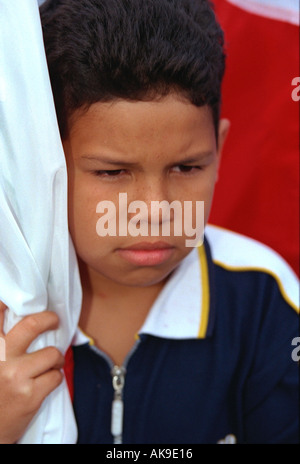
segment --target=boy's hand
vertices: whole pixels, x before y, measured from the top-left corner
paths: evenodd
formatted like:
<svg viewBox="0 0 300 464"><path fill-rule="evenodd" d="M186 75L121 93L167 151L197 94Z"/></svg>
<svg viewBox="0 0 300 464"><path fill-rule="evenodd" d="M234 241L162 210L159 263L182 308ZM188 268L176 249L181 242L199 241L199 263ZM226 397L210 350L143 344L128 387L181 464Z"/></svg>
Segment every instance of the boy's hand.
<svg viewBox="0 0 300 464"><path fill-rule="evenodd" d="M6 309L4 304L0 301L0 335L5 341L6 361L0 361L0 444L7 444L14 443L21 437L30 421L38 410L46 396L52 392L61 382L64 374L60 371L64 363L64 356L54 347L48 347L32 353L25 352L34 339L45 331L57 329L58 325L58 316L53 312L47 311L24 318L18 323L4 336L3 330L4 314Z"/></svg>

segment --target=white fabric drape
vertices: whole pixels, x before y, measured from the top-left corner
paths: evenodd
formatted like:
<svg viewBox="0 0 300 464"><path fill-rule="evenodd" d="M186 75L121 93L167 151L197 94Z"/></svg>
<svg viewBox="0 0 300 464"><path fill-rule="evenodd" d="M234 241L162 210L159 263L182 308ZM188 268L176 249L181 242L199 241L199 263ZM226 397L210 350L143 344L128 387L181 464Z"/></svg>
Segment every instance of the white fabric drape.
<svg viewBox="0 0 300 464"><path fill-rule="evenodd" d="M295 25L299 25L299 0L227 0L228 2L249 12L255 14L280 21L284 21Z"/></svg>
<svg viewBox="0 0 300 464"><path fill-rule="evenodd" d="M77 326L81 304L81 289L75 253L69 236L67 220L67 175L64 156L58 128L46 62L37 0L0 0L0 299L10 308L6 311L5 332L24 316L47 309L57 312L61 321L59 329L41 335L30 347L30 351L54 344L64 353L70 344ZM65 382L47 398L19 443L75 443L77 433L72 407L67 387Z"/></svg>

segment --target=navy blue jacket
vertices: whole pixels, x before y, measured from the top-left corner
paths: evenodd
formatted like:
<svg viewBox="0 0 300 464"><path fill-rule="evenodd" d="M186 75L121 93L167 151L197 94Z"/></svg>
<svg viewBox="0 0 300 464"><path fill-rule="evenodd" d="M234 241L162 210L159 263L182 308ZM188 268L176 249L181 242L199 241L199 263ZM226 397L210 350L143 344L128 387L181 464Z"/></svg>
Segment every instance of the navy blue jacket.
<svg viewBox="0 0 300 464"><path fill-rule="evenodd" d="M121 440L125 444L215 444L232 435L237 443L299 443L299 374L296 342L299 335L299 318L297 312L299 284L297 278L283 260L275 253L257 242L215 227L207 226L205 246L193 250L179 267L159 296L138 336L137 344L124 362L126 371L122 399L124 406L124 420ZM112 383L112 361L82 335L80 340L73 348L75 369L74 374L74 408L78 426L78 443L110 444L114 442L111 432L111 414L114 391Z"/></svg>

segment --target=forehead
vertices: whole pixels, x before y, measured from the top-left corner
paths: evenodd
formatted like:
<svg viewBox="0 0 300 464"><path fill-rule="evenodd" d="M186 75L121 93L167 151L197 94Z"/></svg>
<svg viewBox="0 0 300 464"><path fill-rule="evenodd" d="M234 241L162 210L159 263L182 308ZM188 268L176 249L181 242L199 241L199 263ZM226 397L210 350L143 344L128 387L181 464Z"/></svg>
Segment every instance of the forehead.
<svg viewBox="0 0 300 464"><path fill-rule="evenodd" d="M126 155L140 156L146 152L153 155L168 151L168 153L178 154L197 146L204 150L215 150L215 134L212 113L208 106L196 107L186 100L175 95L170 95L155 101L140 101L136 102L122 100L106 103L100 102L93 104L86 110L75 111L69 121L69 140L76 149L76 153L91 152L108 150Z"/></svg>

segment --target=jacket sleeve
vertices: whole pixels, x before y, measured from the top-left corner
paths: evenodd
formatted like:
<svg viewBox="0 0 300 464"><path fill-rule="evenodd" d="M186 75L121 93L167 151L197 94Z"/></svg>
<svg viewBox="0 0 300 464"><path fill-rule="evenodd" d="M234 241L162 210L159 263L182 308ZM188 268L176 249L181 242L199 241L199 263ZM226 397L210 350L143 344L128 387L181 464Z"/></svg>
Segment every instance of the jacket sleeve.
<svg viewBox="0 0 300 464"><path fill-rule="evenodd" d="M294 444L299 443L299 368L300 350L294 349L299 340L299 315L296 308L292 308L282 295L276 282L271 277L265 291L265 296L263 300L261 326L256 340L254 361L246 385L244 399L244 435L246 443L277 444Z"/></svg>

